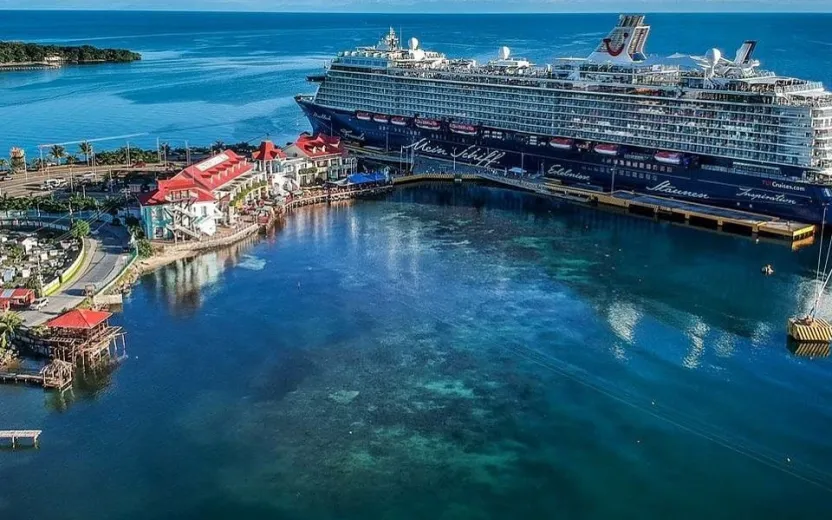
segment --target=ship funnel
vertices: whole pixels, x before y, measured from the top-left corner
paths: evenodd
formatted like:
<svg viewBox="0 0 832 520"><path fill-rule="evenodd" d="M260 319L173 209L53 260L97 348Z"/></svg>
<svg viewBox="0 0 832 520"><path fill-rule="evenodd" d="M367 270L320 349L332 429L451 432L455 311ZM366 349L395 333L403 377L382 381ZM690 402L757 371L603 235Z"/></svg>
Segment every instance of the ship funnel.
<svg viewBox="0 0 832 520"><path fill-rule="evenodd" d="M414 51L418 49L420 43L418 39L414 37L413 37L409 39L408 43L409 49Z"/></svg>
<svg viewBox="0 0 832 520"><path fill-rule="evenodd" d="M752 40L746 40L742 45L737 51L733 62L737 65L742 65L750 62L752 54L756 46L757 42Z"/></svg>
<svg viewBox="0 0 832 520"><path fill-rule="evenodd" d="M499 51L499 55L500 59L504 60L508 60L510 56L510 48L506 46L502 46Z"/></svg>
<svg viewBox="0 0 832 520"><path fill-rule="evenodd" d="M595 62L630 63L642 61L646 59L644 47L651 28L644 23L645 15L621 15L617 25L600 43L593 53L589 56L589 60Z"/></svg>

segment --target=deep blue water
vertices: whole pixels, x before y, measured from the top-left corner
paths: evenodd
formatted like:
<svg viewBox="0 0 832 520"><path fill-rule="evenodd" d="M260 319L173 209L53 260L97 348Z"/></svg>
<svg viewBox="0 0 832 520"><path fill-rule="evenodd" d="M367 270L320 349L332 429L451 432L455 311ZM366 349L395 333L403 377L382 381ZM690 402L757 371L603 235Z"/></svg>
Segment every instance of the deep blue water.
<svg viewBox="0 0 832 520"><path fill-rule="evenodd" d="M77 389L69 405L36 389L0 387L0 428L44 429L40 451L0 451L0 515L1 519L220 518L424 519L545 518L828 518L832 486L832 360L794 357L785 347L785 320L810 306L817 249L790 252L790 248L552 202L499 189L467 186L407 187L383 199L297 212L273 238L181 262L145 277L114 321L127 329L129 358L100 390ZM287 138L305 125L289 98L305 88L303 76L342 46L373 40L388 24L452 54L486 56L503 43L538 61L562 53L584 54L615 19L609 15L395 17L344 15L1 13L0 32L4 38L73 41L134 48L148 54L142 63L0 76L0 145L144 132L202 142L247 139L266 132ZM728 50L744 38L761 38L759 56L767 66L830 82L830 17L821 15L654 15L651 50L702 52L714 44ZM777 275L762 278L759 267L772 263Z"/></svg>
<svg viewBox="0 0 832 520"><path fill-rule="evenodd" d="M0 452L0 515L4 518L362 518L823 518L828 513L832 487L831 361L794 357L785 347L785 319L810 304L814 250L793 253L786 247L550 202L495 188L443 185L407 188L380 200L297 212L274 238L183 262L144 277L115 321L127 329L129 358L100 392L79 391L69 407L35 389L0 387L0 426L44 429L40 451ZM762 263L773 263L778 273L766 279L757 271Z"/></svg>
<svg viewBox="0 0 832 520"><path fill-rule="evenodd" d="M389 26L400 29L406 39L416 35L425 46L458 57L475 57L481 60L493 58L501 45L509 45L515 53L544 64L562 55L586 56L616 22L616 14L510 15L361 15L327 14L75 12L35 12L7 11L0 13L0 38L7 39L126 48L141 52L145 60L132 64L90 66L0 75L0 149L3 155L11 145L24 146L33 154L38 144L141 134L128 140L135 144L154 147L157 137L179 147L185 142L207 144L219 139L227 142L256 139L268 133L280 143L308 128L291 96L313 90L305 81L306 74L318 71L337 51L374 43ZM647 19L653 26L647 50L660 56L681 52L701 55L716 46L729 57L745 38L761 40L756 55L768 69L832 83L832 14L690 14L652 14ZM123 147L125 139L101 142L99 146Z"/></svg>

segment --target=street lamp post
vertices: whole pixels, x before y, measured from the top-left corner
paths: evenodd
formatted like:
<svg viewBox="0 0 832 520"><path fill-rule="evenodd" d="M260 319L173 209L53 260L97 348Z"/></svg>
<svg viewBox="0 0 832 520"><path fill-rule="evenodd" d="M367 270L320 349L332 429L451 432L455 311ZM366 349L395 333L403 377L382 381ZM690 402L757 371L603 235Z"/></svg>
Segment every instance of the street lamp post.
<svg viewBox="0 0 832 520"><path fill-rule="evenodd" d="M612 168L611 169L612 179L611 184L611 188L610 192L612 193L615 191L615 187L614 185L615 181L615 177L617 170L618 169L614 167Z"/></svg>

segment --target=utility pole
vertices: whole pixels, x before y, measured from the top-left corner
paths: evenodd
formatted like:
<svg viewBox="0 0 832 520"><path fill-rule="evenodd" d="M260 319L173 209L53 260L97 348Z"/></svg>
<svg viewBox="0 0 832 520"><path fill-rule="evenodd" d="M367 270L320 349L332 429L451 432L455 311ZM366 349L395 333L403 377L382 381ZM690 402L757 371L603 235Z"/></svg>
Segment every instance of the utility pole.
<svg viewBox="0 0 832 520"><path fill-rule="evenodd" d="M129 166L132 164L130 158L130 145L128 140L126 143L127 153L127 158L126 156L127 164Z"/></svg>
<svg viewBox="0 0 832 520"><path fill-rule="evenodd" d="M189 144L187 140L185 140L186 156L186 165L190 165L191 161L190 160L190 153Z"/></svg>
<svg viewBox="0 0 832 520"><path fill-rule="evenodd" d="M162 162L161 157L160 141L158 137L157 138L156 142L157 146L157 162L160 163Z"/></svg>

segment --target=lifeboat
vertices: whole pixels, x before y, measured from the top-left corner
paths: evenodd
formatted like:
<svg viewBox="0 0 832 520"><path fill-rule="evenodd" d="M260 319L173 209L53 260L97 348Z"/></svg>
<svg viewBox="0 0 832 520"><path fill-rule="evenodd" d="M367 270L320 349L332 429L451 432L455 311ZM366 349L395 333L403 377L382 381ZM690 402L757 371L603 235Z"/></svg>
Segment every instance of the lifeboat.
<svg viewBox="0 0 832 520"><path fill-rule="evenodd" d="M572 148L574 142L572 139L562 138L554 138L549 141L549 145L554 148L558 149L569 150Z"/></svg>
<svg viewBox="0 0 832 520"><path fill-rule="evenodd" d="M402 126L406 126L407 122L406 118L400 116L396 116L391 118L391 122L393 125Z"/></svg>
<svg viewBox="0 0 832 520"><path fill-rule="evenodd" d="M384 124L388 123L389 119L388 116L381 114L377 114L373 116L373 120L378 123L382 123Z"/></svg>
<svg viewBox="0 0 832 520"><path fill-rule="evenodd" d="M416 118L415 121L416 126L423 129L434 130L440 129L441 124L437 121L432 119L422 118Z"/></svg>
<svg viewBox="0 0 832 520"><path fill-rule="evenodd" d="M658 151L654 157L656 161L663 163L677 165L681 164L682 158L682 154L680 153L664 151Z"/></svg>
<svg viewBox="0 0 832 520"><path fill-rule="evenodd" d="M368 113L364 112L356 112L356 117L360 120L366 121L370 121L372 116Z"/></svg>
<svg viewBox="0 0 832 520"><path fill-rule="evenodd" d="M603 143L595 145L594 150L597 153L605 155L610 155L615 156L618 152L618 146L613 144L606 144Z"/></svg>
<svg viewBox="0 0 832 520"><path fill-rule="evenodd" d="M477 131L475 127L471 125L458 123L451 123L449 126L450 130L455 133L465 135L476 135Z"/></svg>

